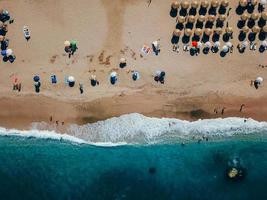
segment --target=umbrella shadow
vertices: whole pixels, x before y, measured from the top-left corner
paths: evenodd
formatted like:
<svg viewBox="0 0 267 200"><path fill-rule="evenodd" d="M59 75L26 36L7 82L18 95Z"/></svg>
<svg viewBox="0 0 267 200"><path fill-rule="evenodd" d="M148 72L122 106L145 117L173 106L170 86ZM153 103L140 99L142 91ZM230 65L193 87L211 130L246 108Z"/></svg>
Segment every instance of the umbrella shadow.
<svg viewBox="0 0 267 200"><path fill-rule="evenodd" d="M210 37L211 36L209 36L205 34L204 34L202 38L202 42L204 43L209 41Z"/></svg>
<svg viewBox="0 0 267 200"><path fill-rule="evenodd" d="M194 25L194 23L188 22L185 26L186 29L193 29Z"/></svg>
<svg viewBox="0 0 267 200"><path fill-rule="evenodd" d="M222 15L226 13L226 8L224 6L220 6L218 12L221 16Z"/></svg>
<svg viewBox="0 0 267 200"><path fill-rule="evenodd" d="M255 40L256 38L256 34L251 32L250 34L249 32L248 39L250 42L256 41Z"/></svg>
<svg viewBox="0 0 267 200"><path fill-rule="evenodd" d="M239 20L237 24L237 27L240 29L244 27L246 23L246 21L240 20Z"/></svg>
<svg viewBox="0 0 267 200"><path fill-rule="evenodd" d="M177 9L171 8L170 12L170 16L174 18L177 16L178 10Z"/></svg>
<svg viewBox="0 0 267 200"><path fill-rule="evenodd" d="M197 12L196 8L190 8L189 13L189 15L191 15L195 16L197 13Z"/></svg>
<svg viewBox="0 0 267 200"><path fill-rule="evenodd" d="M216 33L214 33L212 37L212 41L215 42L216 42L220 40L220 35Z"/></svg>
<svg viewBox="0 0 267 200"><path fill-rule="evenodd" d="M251 14L254 12L255 6L251 4L250 3L247 7L247 11L250 15Z"/></svg>
<svg viewBox="0 0 267 200"><path fill-rule="evenodd" d="M216 23L216 27L223 28L224 24L224 22L219 20L217 20Z"/></svg>
<svg viewBox="0 0 267 200"><path fill-rule="evenodd" d="M207 13L207 8L201 7L199 10L199 15L201 15L205 16Z"/></svg>
<svg viewBox="0 0 267 200"><path fill-rule="evenodd" d="M238 15L242 15L244 13L245 9L244 7L243 9L243 7L239 5L236 9L236 14Z"/></svg>
<svg viewBox="0 0 267 200"><path fill-rule="evenodd" d="M217 13L217 9L213 7L211 7L208 12L209 15L214 15L215 17Z"/></svg>
<svg viewBox="0 0 267 200"><path fill-rule="evenodd" d="M237 48L239 52L239 53L243 54L245 52L245 48L240 48L239 44L237 47Z"/></svg>
<svg viewBox="0 0 267 200"><path fill-rule="evenodd" d="M199 41L200 40L200 36L196 35L195 34L192 38L192 41Z"/></svg>
<svg viewBox="0 0 267 200"><path fill-rule="evenodd" d="M262 44L259 48L259 52L262 53L265 51L265 48Z"/></svg>
<svg viewBox="0 0 267 200"><path fill-rule="evenodd" d="M224 42L228 42L230 39L230 34L229 36L226 32L223 36L223 40Z"/></svg>
<svg viewBox="0 0 267 200"><path fill-rule="evenodd" d="M179 11L179 15L185 17L187 14L187 9L183 9L183 8Z"/></svg>
<svg viewBox="0 0 267 200"><path fill-rule="evenodd" d="M260 41L264 41L266 38L267 34L266 33L262 31L262 32L259 33L258 37Z"/></svg>
<svg viewBox="0 0 267 200"><path fill-rule="evenodd" d="M185 44L189 43L190 39L190 36L188 36L184 35L182 38L182 42Z"/></svg>
<svg viewBox="0 0 267 200"><path fill-rule="evenodd" d="M171 40L172 45L173 44L177 44L179 41L179 37L174 35L173 36Z"/></svg>
<svg viewBox="0 0 267 200"><path fill-rule="evenodd" d="M205 25L205 28L210 28L211 30L214 24L213 22L207 21Z"/></svg>
<svg viewBox="0 0 267 200"><path fill-rule="evenodd" d="M247 26L251 29L254 25L255 27L255 21L253 19L249 19L247 23Z"/></svg>
<svg viewBox="0 0 267 200"><path fill-rule="evenodd" d="M204 25L204 23L203 22L199 22L199 20L196 24L196 28L198 28L202 29Z"/></svg>
<svg viewBox="0 0 267 200"><path fill-rule="evenodd" d="M246 38L246 33L242 31L241 30L238 37L239 41L244 41Z"/></svg>
<svg viewBox="0 0 267 200"><path fill-rule="evenodd" d="M258 26L262 28L263 27L266 25L266 21L262 18L260 18L258 22Z"/></svg>
<svg viewBox="0 0 267 200"><path fill-rule="evenodd" d="M225 57L227 53L223 51L221 51L220 54L221 57Z"/></svg>
<svg viewBox="0 0 267 200"><path fill-rule="evenodd" d="M181 23L177 23L176 25L176 29L183 30L184 29L184 25Z"/></svg>
<svg viewBox="0 0 267 200"><path fill-rule="evenodd" d="M203 54L207 55L209 52L210 48L207 47L203 48L203 52L202 50Z"/></svg>

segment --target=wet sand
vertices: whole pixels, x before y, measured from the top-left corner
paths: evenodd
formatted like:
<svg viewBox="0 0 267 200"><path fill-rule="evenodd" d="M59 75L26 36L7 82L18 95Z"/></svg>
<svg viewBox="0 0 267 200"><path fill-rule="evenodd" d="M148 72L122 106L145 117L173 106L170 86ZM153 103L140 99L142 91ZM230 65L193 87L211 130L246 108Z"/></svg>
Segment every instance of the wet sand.
<svg viewBox="0 0 267 200"><path fill-rule="evenodd" d="M0 126L12 128L29 128L32 122L48 121L51 115L54 121L64 121L66 126L71 123L82 124L128 113L136 112L155 117L172 117L190 120L196 120L200 118L211 118L232 116L249 117L259 120L267 120L267 91L265 85L258 90L250 86L250 81L259 76L267 77L267 69L258 66L267 64L266 53L253 52L248 50L242 55L234 48L234 53L221 58L219 54L200 55L195 58L184 52L176 53L172 51L171 36L176 23L169 15L171 1L153 0L149 7L146 0L115 0L111 3L107 0L59 0L55 1L51 0L17 0L13 1L1 0L0 6L8 9L16 22L10 25L7 36L10 40L10 45L17 57L14 64L0 62L0 111ZM143 44L149 44L159 38L162 47L159 56L150 55L140 58L140 50ZM64 42L75 38L78 42L78 51L70 60L64 52ZM234 38L232 42L236 47L238 32L236 25L238 18L234 11L236 5L236 1L231 1L232 10L229 19L229 25L234 28ZM155 83L152 76L158 68L166 71L166 81L164 85ZM19 93L12 91L11 76L16 74L22 82L22 91ZM32 77L38 74L41 78L42 85L40 94L35 94ZM108 79L108 74L113 70L117 71L119 80L117 86L111 86ZM77 80L75 88L70 88L64 84L64 76L73 75ZM22 28L25 25L29 26L32 37L28 43L23 37ZM90 86L89 77L95 73L101 85L94 88ZM130 70L138 70L141 74L141 79L136 82L131 81ZM124 70L118 67L120 57L127 57L127 66ZM57 85L51 85L50 78L55 73L59 81ZM78 82L84 83L84 94L79 95ZM241 104L245 104L243 112L239 112ZM222 107L226 107L224 115L220 115ZM218 114L214 113L214 108L218 108Z"/></svg>

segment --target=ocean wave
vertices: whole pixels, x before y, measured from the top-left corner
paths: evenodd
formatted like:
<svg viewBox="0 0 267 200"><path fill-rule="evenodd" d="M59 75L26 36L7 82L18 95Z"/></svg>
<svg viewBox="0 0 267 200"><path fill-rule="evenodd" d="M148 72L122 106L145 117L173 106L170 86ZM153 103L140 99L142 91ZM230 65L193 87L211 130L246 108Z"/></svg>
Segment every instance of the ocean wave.
<svg viewBox="0 0 267 200"><path fill-rule="evenodd" d="M259 122L252 119L239 118L235 117L227 118L207 119L190 122L189 121L170 118L153 118L135 113L114 117L106 120L84 125L71 125L68 129L65 134L56 133L55 131L41 130L44 126L44 123L35 123L32 130L24 131L10 129L0 128L0 135L5 136L14 136L33 137L45 139L64 140L76 143L85 143L100 146L114 146L130 144L142 144L173 143L183 140L189 140L193 138L197 139L205 137L229 137L237 135L242 135L262 133L267 133L267 122Z"/></svg>

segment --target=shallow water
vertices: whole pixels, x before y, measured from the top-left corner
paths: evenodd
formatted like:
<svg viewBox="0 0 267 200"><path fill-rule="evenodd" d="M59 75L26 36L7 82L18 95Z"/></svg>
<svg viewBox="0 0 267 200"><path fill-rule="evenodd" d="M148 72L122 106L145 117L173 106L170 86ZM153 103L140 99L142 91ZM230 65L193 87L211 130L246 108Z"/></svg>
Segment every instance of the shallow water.
<svg viewBox="0 0 267 200"><path fill-rule="evenodd" d="M1 199L130 199L233 199L237 200L256 199L267 199L267 136L258 136L227 139L223 141L203 142L199 144L194 142L182 146L178 144L163 144L144 146L135 146L99 147L86 144L74 144L58 140L27 138L12 136L8 137L0 136L0 189ZM230 161L237 157L240 159L241 166L246 169L246 176L240 181L230 181L226 179L225 171Z"/></svg>

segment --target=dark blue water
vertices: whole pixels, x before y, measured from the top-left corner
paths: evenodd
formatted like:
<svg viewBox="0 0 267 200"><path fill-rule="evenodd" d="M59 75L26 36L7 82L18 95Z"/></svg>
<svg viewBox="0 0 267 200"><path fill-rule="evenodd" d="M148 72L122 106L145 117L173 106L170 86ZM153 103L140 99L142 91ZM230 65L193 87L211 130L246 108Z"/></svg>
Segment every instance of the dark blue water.
<svg viewBox="0 0 267 200"><path fill-rule="evenodd" d="M184 147L179 144L165 145L105 147L99 147L88 145L75 145L67 142L29 138L11 137L0 137L0 199L89 199L176 199L205 199L214 199L218 200L229 199L238 200L267 199L267 138L234 139L225 141L194 143L188 144ZM226 178L225 171L230 161L237 157L240 159L240 165L245 168L246 175L241 181L231 181Z"/></svg>

